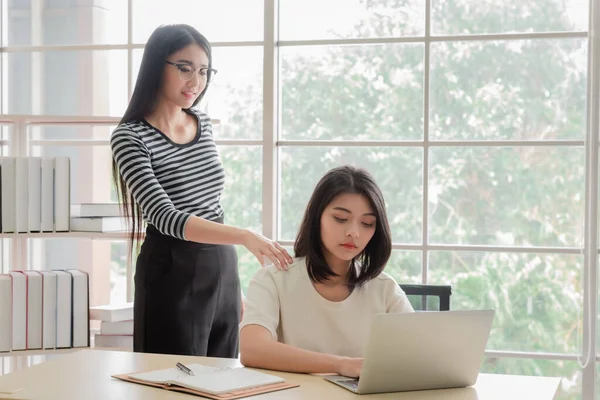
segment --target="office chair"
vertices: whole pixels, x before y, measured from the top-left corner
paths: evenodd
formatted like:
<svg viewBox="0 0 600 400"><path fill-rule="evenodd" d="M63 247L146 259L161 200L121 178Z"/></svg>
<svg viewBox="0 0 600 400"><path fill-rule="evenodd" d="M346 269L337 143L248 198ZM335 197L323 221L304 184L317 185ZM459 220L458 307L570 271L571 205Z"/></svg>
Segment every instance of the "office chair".
<svg viewBox="0 0 600 400"><path fill-rule="evenodd" d="M405 292L415 311L425 311L429 310L446 311L450 310L450 298L452 291L452 287L449 285L437 285L415 284L399 284L400 288Z"/></svg>

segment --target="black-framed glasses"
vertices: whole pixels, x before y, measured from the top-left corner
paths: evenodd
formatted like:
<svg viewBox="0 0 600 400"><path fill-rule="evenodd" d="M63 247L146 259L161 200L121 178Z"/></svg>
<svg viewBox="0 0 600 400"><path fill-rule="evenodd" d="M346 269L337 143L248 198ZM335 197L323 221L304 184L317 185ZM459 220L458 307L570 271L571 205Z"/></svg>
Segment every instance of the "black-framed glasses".
<svg viewBox="0 0 600 400"><path fill-rule="evenodd" d="M211 82L214 77L218 71L216 69L205 67L201 67L197 69L189 64L185 63L176 63L168 61L164 61L168 64L177 67L180 79L187 82L194 78L195 74L198 73L201 80L205 80L207 83Z"/></svg>

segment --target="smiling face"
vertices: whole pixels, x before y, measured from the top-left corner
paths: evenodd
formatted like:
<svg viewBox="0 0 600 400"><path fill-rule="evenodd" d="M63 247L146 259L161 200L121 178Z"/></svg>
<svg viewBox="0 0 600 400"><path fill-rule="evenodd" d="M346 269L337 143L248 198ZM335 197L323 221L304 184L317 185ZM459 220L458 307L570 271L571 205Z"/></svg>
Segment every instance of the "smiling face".
<svg viewBox="0 0 600 400"><path fill-rule="evenodd" d="M196 44L192 44L170 55L166 61L170 63L181 64L178 66L166 63L163 78L162 93L163 99L180 107L186 109L190 108L205 88L207 84L207 74L198 72L198 68L209 68L209 60L207 55L203 48ZM183 72L191 70L197 71L193 75L192 79L188 81L180 78L180 68Z"/></svg>
<svg viewBox="0 0 600 400"><path fill-rule="evenodd" d="M323 247L323 253L329 265L336 264L341 261L348 262L360 254L365 248L375 233L376 227L376 215L368 200L365 196L354 193L344 193L335 197L325 208L321 216L321 239Z"/></svg>

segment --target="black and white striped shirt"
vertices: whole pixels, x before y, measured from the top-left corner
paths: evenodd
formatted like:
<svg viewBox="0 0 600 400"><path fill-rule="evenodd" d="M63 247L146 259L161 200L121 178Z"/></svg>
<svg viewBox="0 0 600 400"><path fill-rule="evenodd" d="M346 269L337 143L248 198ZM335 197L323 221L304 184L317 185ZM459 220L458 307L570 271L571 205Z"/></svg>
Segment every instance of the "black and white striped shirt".
<svg viewBox="0 0 600 400"><path fill-rule="evenodd" d="M185 225L191 214L209 220L214 220L224 216L220 200L224 185L225 174L213 138L211 121L207 115L198 111L194 111L190 113L198 118L198 132L191 142L184 144L174 143L163 133L144 120L129 122L119 125L112 134L110 142L112 153L121 174L129 190L142 210L145 221L157 228L161 233L183 239Z"/></svg>

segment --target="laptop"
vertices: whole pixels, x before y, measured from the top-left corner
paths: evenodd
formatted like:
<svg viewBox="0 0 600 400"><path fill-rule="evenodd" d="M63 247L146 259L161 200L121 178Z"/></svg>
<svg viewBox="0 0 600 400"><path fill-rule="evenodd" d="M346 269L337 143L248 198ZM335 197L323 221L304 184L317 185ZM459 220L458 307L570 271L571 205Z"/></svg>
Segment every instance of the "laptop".
<svg viewBox="0 0 600 400"><path fill-rule="evenodd" d="M467 311L426 311L410 313L378 314L373 320L365 351L361 374L358 379L336 375L323 377L327 380L358 394L365 394L465 387L473 385L477 379L487 343L495 312L491 310L469 310Z"/></svg>

